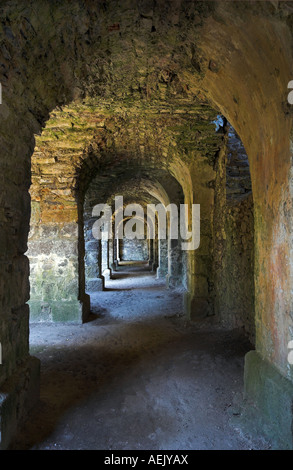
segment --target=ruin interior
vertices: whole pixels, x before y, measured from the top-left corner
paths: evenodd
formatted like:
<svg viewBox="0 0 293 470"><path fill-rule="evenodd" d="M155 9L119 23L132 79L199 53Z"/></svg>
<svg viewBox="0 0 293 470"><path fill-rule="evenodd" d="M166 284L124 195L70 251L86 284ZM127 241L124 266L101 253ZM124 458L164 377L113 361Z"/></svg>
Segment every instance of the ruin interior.
<svg viewBox="0 0 293 470"><path fill-rule="evenodd" d="M250 448L293 449L293 371L288 346L293 337L293 223L292 126L293 106L288 98L288 84L293 77L293 1L107 0L2 0L0 6L0 73L1 93L0 116L0 332L1 354L0 377L0 449L237 449ZM145 213L149 205L200 205L200 244L196 249L182 250L183 236L172 239L167 215L167 238L158 238L158 216L153 221L154 238L116 237L115 197L123 195L124 208L138 203ZM101 240L93 236L93 227L99 216L92 209L98 204L106 204L112 211L113 238ZM142 215L137 222L148 232L151 223ZM131 213L124 213L119 228L131 223Z"/></svg>

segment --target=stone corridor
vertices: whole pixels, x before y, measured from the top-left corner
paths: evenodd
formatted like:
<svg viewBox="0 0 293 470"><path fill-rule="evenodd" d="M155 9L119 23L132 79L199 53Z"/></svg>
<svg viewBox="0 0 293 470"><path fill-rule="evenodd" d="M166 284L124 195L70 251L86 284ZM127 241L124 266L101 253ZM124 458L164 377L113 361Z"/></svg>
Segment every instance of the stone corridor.
<svg viewBox="0 0 293 470"><path fill-rule="evenodd" d="M31 450L208 450L268 449L271 445L261 435L251 434L244 425L238 422L241 415L244 355L252 347L239 330L228 332L205 321L196 327L187 324L182 316L182 292L178 289L170 292L161 280L156 279L144 262L120 265L114 278L106 283L106 290L93 295L93 314L90 322L75 327L65 324L32 323L30 336L31 353L42 361L40 403L31 414L29 422L25 428L21 429L12 448Z"/></svg>
<svg viewBox="0 0 293 470"><path fill-rule="evenodd" d="M293 449L293 285L293 163L292 159L293 1L109 0L1 0L0 5L0 399L0 449L17 448L171 448L252 448ZM130 419L133 431L127 437L123 429ZM86 436L82 441L74 425L75 420Z"/></svg>

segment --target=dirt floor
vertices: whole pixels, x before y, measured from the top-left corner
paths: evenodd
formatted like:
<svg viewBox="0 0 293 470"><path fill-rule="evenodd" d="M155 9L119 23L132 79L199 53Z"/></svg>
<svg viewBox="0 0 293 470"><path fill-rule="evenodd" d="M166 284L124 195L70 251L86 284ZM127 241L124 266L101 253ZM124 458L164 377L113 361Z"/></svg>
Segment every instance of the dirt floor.
<svg viewBox="0 0 293 470"><path fill-rule="evenodd" d="M256 439L244 432L237 420L240 410L237 404L243 389L243 375L244 355L252 347L238 331L229 332L207 324L188 325L182 315L182 292L178 290L167 290L163 280L156 280L146 265L134 264L119 267L114 279L106 283L106 290L91 296L93 314L91 321L82 325L31 323L30 332L31 354L41 359L41 399L24 428L20 430L12 449L71 450L212 450L266 449L270 446L261 436Z"/></svg>

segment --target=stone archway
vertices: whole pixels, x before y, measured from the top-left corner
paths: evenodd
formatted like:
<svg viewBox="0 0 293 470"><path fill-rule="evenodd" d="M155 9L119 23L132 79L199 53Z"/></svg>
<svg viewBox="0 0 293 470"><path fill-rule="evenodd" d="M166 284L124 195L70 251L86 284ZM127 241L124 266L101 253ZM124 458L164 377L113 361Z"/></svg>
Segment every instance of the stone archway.
<svg viewBox="0 0 293 470"><path fill-rule="evenodd" d="M240 136L249 158L254 199L255 245L256 352L247 356L246 391L260 406L263 412L269 407L270 396L264 404L262 399L267 376L277 385L280 376L284 393L275 393L280 397L274 405L274 419L267 416L271 423L283 415L287 424L292 422L292 411L288 412L292 386L292 371L287 362L287 344L290 339L293 274L291 261L292 207L290 132L292 121L287 101L287 84L292 75L291 12L287 5L256 4L251 7L251 2L214 2L190 3L183 0L172 8L164 1L155 6L147 1L130 9L128 4L113 12L112 3L97 5L87 2L82 6L77 2L68 6L59 2L32 2L23 9L18 1L4 2L1 8L2 17L1 44L2 55L0 80L3 88L3 102L0 107L3 180L1 188L3 193L1 222L2 226L1 261L2 309L0 325L3 360L0 371L0 383L4 396L1 406L1 447L6 448L38 387L38 363L28 355L28 305L29 294L27 248L30 212L30 160L35 144L34 136L39 133L56 106L90 101L88 110L93 109L92 98L104 99L107 110L115 113L123 101L126 110L133 106L145 119L155 102L160 102L157 121L164 123L164 136L168 135L166 121L172 127L173 117L182 115L182 108L196 123L196 116L202 116L198 127L179 121L172 130L177 144L181 144L191 173L192 191L182 185L185 195L195 196L203 209L212 204L213 190L206 185L200 186L195 175L199 165L207 169L206 178L212 180L212 166L206 166L212 155L205 147L209 139L208 124L216 109L226 116ZM285 430L275 430L277 436L289 446L292 438L288 426ZM195 257L188 259L189 284L193 286ZM111 129L123 128L127 111L122 111ZM189 308L196 309L196 296L192 292L187 301ZM73 137L77 129L74 113L69 127ZM30 377L29 394L25 391L24 376ZM112 145L114 139L102 140L103 146ZM58 132L51 128L52 138L58 140ZM189 158L202 153L203 161ZM211 146L217 150L220 144L218 140ZM172 155L172 148L168 148L166 156ZM47 161L48 171L53 162Z"/></svg>

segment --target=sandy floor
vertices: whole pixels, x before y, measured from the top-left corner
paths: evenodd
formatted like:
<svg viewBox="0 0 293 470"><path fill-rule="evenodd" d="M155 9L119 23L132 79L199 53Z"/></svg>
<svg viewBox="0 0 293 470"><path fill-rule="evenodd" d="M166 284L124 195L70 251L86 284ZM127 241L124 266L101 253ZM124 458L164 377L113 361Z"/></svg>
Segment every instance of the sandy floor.
<svg viewBox="0 0 293 470"><path fill-rule="evenodd" d="M108 289L92 296L93 319L84 325L52 324L32 324L30 330L31 354L41 359L41 400L17 438L12 449L60 449L77 450L81 449L128 450L266 449L268 444L260 437L256 440L242 431L236 419L240 412L236 402L243 389L243 373L244 355L251 347L238 331L229 332L207 325L187 325L182 316L182 292L166 290L163 281L157 281L144 265L121 266L114 279L105 284Z"/></svg>

